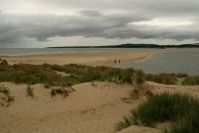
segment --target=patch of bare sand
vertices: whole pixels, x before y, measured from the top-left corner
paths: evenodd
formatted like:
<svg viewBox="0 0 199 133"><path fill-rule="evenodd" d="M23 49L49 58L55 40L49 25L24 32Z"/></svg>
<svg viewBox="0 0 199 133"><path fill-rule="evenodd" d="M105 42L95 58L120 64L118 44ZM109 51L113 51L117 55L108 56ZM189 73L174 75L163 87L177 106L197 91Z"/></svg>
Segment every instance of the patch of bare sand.
<svg viewBox="0 0 199 133"><path fill-rule="evenodd" d="M115 59L118 60L120 59L121 61L132 60L139 60L150 56L158 52L153 51L135 51L133 52L129 50L121 50L123 51L105 52L91 52L85 53L87 52L72 53L52 54L33 55L19 56L14 56L2 57L5 59L9 62L9 64L25 63L28 64L41 64L45 63L52 64L57 64L61 65L66 64L81 64L99 66L112 66L115 64L113 63Z"/></svg>
<svg viewBox="0 0 199 133"><path fill-rule="evenodd" d="M125 129L118 132L116 133L160 133L163 131L160 129L158 129L146 127L133 125Z"/></svg>
<svg viewBox="0 0 199 133"><path fill-rule="evenodd" d="M0 108L0 131L3 133L59 133L67 132L68 133L109 133L114 132L115 128L115 124L125 115L129 113L133 106L137 106L138 102L134 102L130 104L124 102L119 98L124 97L128 97L129 93L133 86L127 85L118 85L110 83L97 82L94 87L91 83L87 83L76 85L73 87L76 91L70 94L67 98L63 99L61 96L56 98L52 99L50 95L50 90L44 88L43 85L33 85L34 90L35 98L27 97L26 92L26 85L17 85L13 83L1 83L10 88L11 94L15 97L15 101L7 108Z"/></svg>

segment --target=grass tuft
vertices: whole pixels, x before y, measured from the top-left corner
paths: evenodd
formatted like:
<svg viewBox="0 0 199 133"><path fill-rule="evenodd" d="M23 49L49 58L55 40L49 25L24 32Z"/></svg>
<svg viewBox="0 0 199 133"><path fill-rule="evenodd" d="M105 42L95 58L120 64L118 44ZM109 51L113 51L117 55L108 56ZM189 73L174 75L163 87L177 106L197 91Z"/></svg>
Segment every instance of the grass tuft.
<svg viewBox="0 0 199 133"><path fill-rule="evenodd" d="M198 118L199 114L199 101L190 96L182 94L177 94L162 93L164 94L154 95L148 98L148 100L139 106L136 110L132 110L130 116L124 119L117 124L117 129L120 130L133 124L143 125L145 126L154 127L156 123L160 123L168 121L170 121L174 123L170 129L166 130L165 131L165 132L178 133L198 133L199 126L199 122Z"/></svg>
<svg viewBox="0 0 199 133"><path fill-rule="evenodd" d="M64 96L62 97L65 98L69 95L70 91L64 88L54 88L52 89L51 90L51 97L53 98L57 96L58 95Z"/></svg>
<svg viewBox="0 0 199 133"><path fill-rule="evenodd" d="M116 131L119 131L132 125L133 123L132 119L130 119L127 117L123 117L123 120L116 124Z"/></svg>
<svg viewBox="0 0 199 133"><path fill-rule="evenodd" d="M2 93L6 95L9 95L10 92L8 88L4 86L0 86L0 93Z"/></svg>
<svg viewBox="0 0 199 133"><path fill-rule="evenodd" d="M32 98L34 98L34 94L33 89L30 85L27 85L27 91L26 89L27 95L28 96Z"/></svg>
<svg viewBox="0 0 199 133"><path fill-rule="evenodd" d="M4 86L0 86L0 106L4 106L5 107L6 106L7 108L10 104L10 103L14 101L14 96L10 96L10 92L8 88Z"/></svg>

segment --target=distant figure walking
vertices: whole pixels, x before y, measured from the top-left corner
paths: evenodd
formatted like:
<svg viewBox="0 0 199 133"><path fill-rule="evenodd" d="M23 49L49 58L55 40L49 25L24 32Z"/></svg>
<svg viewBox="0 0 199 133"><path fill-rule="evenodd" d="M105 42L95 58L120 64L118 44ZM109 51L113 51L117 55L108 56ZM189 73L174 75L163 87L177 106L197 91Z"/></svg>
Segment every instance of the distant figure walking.
<svg viewBox="0 0 199 133"><path fill-rule="evenodd" d="M115 59L113 62L114 64L118 64L116 63L120 64L121 60L120 59L118 60Z"/></svg>

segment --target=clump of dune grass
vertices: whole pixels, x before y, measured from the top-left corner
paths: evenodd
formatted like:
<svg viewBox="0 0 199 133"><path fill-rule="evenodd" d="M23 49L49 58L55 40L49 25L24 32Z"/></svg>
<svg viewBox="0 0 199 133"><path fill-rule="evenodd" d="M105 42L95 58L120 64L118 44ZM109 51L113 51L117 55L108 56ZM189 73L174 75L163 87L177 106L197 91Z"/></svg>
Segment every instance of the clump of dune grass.
<svg viewBox="0 0 199 133"><path fill-rule="evenodd" d="M133 125L133 120L134 119L130 118L130 116L128 117L123 117L123 120L117 123L116 126L116 131L119 131L132 125Z"/></svg>
<svg viewBox="0 0 199 133"><path fill-rule="evenodd" d="M27 85L27 90L26 88L27 96L28 96L32 98L34 98L34 93L33 88L29 85Z"/></svg>
<svg viewBox="0 0 199 133"><path fill-rule="evenodd" d="M8 88L4 86L0 86L0 105L3 106L7 106L7 108L10 104L10 103L14 101L14 96L10 96L10 92Z"/></svg>
<svg viewBox="0 0 199 133"><path fill-rule="evenodd" d="M199 76L188 76L190 77L186 77L184 81L181 83L184 85L199 85Z"/></svg>
<svg viewBox="0 0 199 133"><path fill-rule="evenodd" d="M136 110L132 110L130 116L126 117L121 121L117 124L117 130L120 130L134 124L138 125L142 125L152 127L154 127L156 123L160 123L168 121L174 123L171 127L170 129L165 130L165 131L173 133L185 133L183 132L190 133L197 133L197 132L199 128L198 123L199 123L199 119L195 119L199 117L199 101L190 96L183 94L174 94L165 93L161 94L157 94L147 98L149 99L139 106Z"/></svg>
<svg viewBox="0 0 199 133"><path fill-rule="evenodd" d="M64 99L65 98L69 95L70 91L64 88L60 87L61 88L55 88L51 89L51 97L53 98L57 96L57 95L61 95Z"/></svg>
<svg viewBox="0 0 199 133"><path fill-rule="evenodd" d="M181 120L180 120L169 129L167 129L167 132L170 133L198 133L199 131L199 119L198 121L199 115L199 109L197 108L198 109L194 108L196 109L190 113L186 115L186 117Z"/></svg>
<svg viewBox="0 0 199 133"><path fill-rule="evenodd" d="M188 95L176 94L162 93L164 94L156 95L149 97L147 101L138 107L138 109L131 112L133 116L134 120L135 123L140 124L147 126L152 126L157 122L162 122L171 120L173 121L177 120L189 112L189 109L193 106L191 105L196 104L197 101Z"/></svg>
<svg viewBox="0 0 199 133"><path fill-rule="evenodd" d="M8 65L8 64L7 60L1 59L0 57L0 64L3 65Z"/></svg>
<svg viewBox="0 0 199 133"><path fill-rule="evenodd" d="M159 74L146 74L146 79L147 81L151 81L163 84L172 85L176 84L178 80L177 76L173 74L168 74L163 73Z"/></svg>
<svg viewBox="0 0 199 133"><path fill-rule="evenodd" d="M0 93L2 93L8 95L9 95L10 92L8 88L4 86L0 86Z"/></svg>

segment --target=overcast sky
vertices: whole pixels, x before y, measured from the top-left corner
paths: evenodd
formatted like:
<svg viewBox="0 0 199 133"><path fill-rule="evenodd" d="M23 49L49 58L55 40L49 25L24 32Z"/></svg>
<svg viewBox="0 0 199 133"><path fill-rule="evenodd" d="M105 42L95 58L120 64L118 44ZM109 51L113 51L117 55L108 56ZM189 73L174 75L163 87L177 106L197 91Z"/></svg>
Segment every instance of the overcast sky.
<svg viewBox="0 0 199 133"><path fill-rule="evenodd" d="M0 47L36 47L59 46L72 46L95 45L111 45L125 43L147 43L170 44L193 43L199 41L199 0L98 0L23 0L0 0Z"/></svg>

